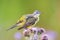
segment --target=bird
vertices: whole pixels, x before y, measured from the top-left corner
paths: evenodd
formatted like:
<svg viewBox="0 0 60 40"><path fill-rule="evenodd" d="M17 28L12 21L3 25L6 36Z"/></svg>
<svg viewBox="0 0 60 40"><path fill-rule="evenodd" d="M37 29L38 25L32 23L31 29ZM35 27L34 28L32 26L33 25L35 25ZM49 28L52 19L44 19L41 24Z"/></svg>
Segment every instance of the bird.
<svg viewBox="0 0 60 40"><path fill-rule="evenodd" d="M41 13L37 10L36 10L31 14L23 15L17 22L17 23L10 28L8 30L12 29L18 26L22 26L19 28L18 29L18 30L23 29L32 28L30 27L35 26L35 24L39 21L39 17Z"/></svg>

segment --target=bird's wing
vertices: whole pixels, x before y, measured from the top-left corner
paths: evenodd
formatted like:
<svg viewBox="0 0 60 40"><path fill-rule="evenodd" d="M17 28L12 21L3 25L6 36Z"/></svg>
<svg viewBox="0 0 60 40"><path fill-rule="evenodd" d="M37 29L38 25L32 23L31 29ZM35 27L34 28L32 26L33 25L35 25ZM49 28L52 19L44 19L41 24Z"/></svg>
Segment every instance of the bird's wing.
<svg viewBox="0 0 60 40"><path fill-rule="evenodd" d="M23 28L27 29L25 28L31 28L32 24L33 26L37 20L36 18L32 17L28 17L25 24L21 27L17 30L19 30Z"/></svg>
<svg viewBox="0 0 60 40"><path fill-rule="evenodd" d="M26 16L24 14L17 22L18 24L21 23L25 22L26 20Z"/></svg>
<svg viewBox="0 0 60 40"><path fill-rule="evenodd" d="M7 30L9 30L14 28L20 25L22 26L22 24L23 26L26 21L25 20L25 16L23 16L17 21L18 22Z"/></svg>

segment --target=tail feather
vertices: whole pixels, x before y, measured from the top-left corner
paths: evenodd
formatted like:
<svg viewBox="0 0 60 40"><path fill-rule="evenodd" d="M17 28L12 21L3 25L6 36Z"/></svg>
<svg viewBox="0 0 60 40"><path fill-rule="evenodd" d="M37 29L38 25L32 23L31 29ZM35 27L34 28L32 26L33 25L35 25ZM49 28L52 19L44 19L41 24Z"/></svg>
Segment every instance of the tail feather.
<svg viewBox="0 0 60 40"><path fill-rule="evenodd" d="M22 27L18 28L18 30L20 30L24 28L25 27Z"/></svg>
<svg viewBox="0 0 60 40"><path fill-rule="evenodd" d="M11 27L12 28L7 29L7 31L16 27L18 25L16 24Z"/></svg>

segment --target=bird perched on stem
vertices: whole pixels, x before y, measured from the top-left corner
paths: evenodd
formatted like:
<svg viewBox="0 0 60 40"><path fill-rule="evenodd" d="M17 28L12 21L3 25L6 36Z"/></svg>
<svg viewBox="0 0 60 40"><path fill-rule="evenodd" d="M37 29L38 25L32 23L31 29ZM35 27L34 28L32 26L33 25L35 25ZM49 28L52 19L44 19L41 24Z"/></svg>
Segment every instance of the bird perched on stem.
<svg viewBox="0 0 60 40"><path fill-rule="evenodd" d="M24 15L19 19L17 23L10 28L8 30L12 29L18 26L22 26L21 27L17 29L19 30L23 28L25 29L30 28L36 24L39 20L39 18L40 12L37 10L35 10L33 14L30 14Z"/></svg>

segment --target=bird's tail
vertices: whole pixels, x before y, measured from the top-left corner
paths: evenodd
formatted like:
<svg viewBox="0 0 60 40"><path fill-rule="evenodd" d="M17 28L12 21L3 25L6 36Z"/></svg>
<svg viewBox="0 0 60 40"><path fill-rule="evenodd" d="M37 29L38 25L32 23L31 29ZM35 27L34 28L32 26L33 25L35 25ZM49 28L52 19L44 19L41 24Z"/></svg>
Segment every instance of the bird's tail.
<svg viewBox="0 0 60 40"><path fill-rule="evenodd" d="M24 28L25 27L22 27L18 28L18 30L20 30Z"/></svg>
<svg viewBox="0 0 60 40"><path fill-rule="evenodd" d="M18 26L16 25L18 24L16 24L11 27L12 28L7 29L7 31L12 29Z"/></svg>

